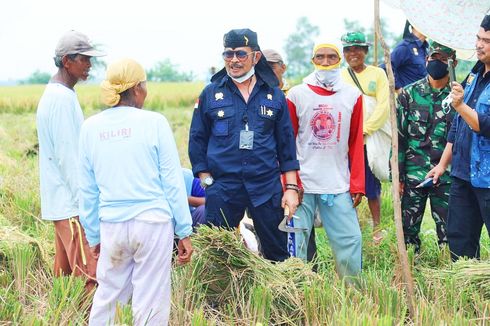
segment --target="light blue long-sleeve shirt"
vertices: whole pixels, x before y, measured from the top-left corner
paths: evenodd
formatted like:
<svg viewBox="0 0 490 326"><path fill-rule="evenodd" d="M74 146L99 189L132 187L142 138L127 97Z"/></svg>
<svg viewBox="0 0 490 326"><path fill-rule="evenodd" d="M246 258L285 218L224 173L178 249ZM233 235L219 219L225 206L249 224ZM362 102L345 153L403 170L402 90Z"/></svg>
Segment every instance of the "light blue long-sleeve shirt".
<svg viewBox="0 0 490 326"><path fill-rule="evenodd" d="M50 83L46 87L38 105L36 119L39 147L39 163L41 207L42 218L46 220L60 220L73 217L78 215L78 156L79 134L84 118L76 93L72 90L59 83Z"/></svg>
<svg viewBox="0 0 490 326"><path fill-rule="evenodd" d="M81 129L79 150L80 162L79 184L80 188L80 221L84 227L89 246L94 246L100 242L100 221L109 222L123 222L134 218L147 211L161 210L164 215L173 219L177 236L182 239L192 234L192 220L189 212L186 191L178 153L171 129L165 117L161 114L129 107L117 107L108 109L86 120Z"/></svg>

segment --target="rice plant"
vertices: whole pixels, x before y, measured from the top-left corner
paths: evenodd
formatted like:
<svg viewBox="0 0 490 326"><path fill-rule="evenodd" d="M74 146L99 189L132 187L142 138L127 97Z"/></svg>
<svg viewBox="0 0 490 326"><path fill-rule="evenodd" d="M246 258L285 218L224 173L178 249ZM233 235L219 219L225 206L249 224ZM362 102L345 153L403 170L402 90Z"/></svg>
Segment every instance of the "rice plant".
<svg viewBox="0 0 490 326"><path fill-rule="evenodd" d="M87 319L88 308L91 306L92 293L87 294L85 288L85 281L81 278L73 276L64 276L62 277L57 277L53 279L53 286L48 297L48 308L43 319L53 325L66 325L71 323L75 325L83 324Z"/></svg>
<svg viewBox="0 0 490 326"><path fill-rule="evenodd" d="M489 278L490 240L486 230L482 231L481 250L481 261L467 261L451 262L448 247L438 247L434 223L427 211L424 217L421 234L422 248L418 255L409 249L410 264L416 284L416 317L408 321L406 300L400 275L394 227L390 183L384 183L382 191L382 211L381 226L387 233L379 245L373 243L369 212L365 200L358 209L363 238L363 271L356 286L348 285L337 277L333 256L324 231L317 228L318 274L311 271L312 266L295 259L278 264L273 264L248 251L237 233L232 231L201 228L193 239L195 250L192 263L186 266L175 266L172 273L171 325L404 325L490 325L490 283ZM53 278L52 267L54 249L53 224L40 219L38 168L36 149L35 110L44 86L20 86L16 87L0 87L0 325L85 325L91 298L85 294L82 280L74 277ZM182 164L188 168L187 145L189 128L193 105L203 85L198 83L174 84L148 84L149 94L145 107L163 113L172 125ZM103 109L99 98L97 85L79 85L77 90L85 115L89 116ZM127 305L118 307L115 318L116 323L131 325L133 321L131 307Z"/></svg>

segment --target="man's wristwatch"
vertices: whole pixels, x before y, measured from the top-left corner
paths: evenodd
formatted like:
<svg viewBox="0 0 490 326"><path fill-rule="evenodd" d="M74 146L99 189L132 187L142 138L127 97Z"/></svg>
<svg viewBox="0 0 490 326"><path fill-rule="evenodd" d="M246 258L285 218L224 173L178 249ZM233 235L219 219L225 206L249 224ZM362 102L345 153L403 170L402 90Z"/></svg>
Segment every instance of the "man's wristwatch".
<svg viewBox="0 0 490 326"><path fill-rule="evenodd" d="M201 183L200 183L202 188L206 188L210 186L214 183L214 179L210 176L207 176L203 179L201 179Z"/></svg>

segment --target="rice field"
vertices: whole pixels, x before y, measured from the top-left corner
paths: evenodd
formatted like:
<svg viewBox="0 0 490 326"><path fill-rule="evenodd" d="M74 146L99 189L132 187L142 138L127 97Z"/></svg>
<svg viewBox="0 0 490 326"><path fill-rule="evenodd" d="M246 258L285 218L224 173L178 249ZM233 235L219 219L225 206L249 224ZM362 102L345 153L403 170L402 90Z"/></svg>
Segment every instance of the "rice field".
<svg viewBox="0 0 490 326"><path fill-rule="evenodd" d="M178 108L185 107L192 108L196 99L205 84L201 83L156 83L148 82L148 96L145 102L145 107L157 110L163 110L169 108ZM22 114L35 112L38 102L44 90L44 85L22 85L13 87L0 87L0 113L11 113ZM81 105L87 116L93 109L102 109L104 105L100 101L99 85L81 83L75 87Z"/></svg>
<svg viewBox="0 0 490 326"><path fill-rule="evenodd" d="M382 227L386 232L386 238L378 245L373 244L367 206L365 199L359 210L360 222L363 233L363 272L356 286L345 284L337 278L331 252L324 232L317 228L318 262L318 273L313 273L310 266L294 259L274 265L246 251L236 232L202 228L193 239L196 250L193 262L187 266L174 268L171 319L171 325L457 325L490 325L490 242L487 232L483 231L482 262L462 261L455 264L451 263L447 248L438 248L434 224L427 212L422 227L422 252L416 256L410 248L409 259L416 285L415 294L416 313L413 319L408 319L408 310L397 254L390 184L383 184ZM40 219L39 187L36 147L35 110L44 86L17 86L13 87L0 87L0 325L85 325L90 298L84 297L83 284L79 279L67 277L53 279L52 268L54 249L53 225ZM171 123L179 150L182 165L189 167L187 152L188 131L194 102L203 86L198 83L150 84L145 107L163 113ZM102 110L96 85L80 85L77 89L85 117ZM130 306L122 306L117 309L116 324L133 324Z"/></svg>

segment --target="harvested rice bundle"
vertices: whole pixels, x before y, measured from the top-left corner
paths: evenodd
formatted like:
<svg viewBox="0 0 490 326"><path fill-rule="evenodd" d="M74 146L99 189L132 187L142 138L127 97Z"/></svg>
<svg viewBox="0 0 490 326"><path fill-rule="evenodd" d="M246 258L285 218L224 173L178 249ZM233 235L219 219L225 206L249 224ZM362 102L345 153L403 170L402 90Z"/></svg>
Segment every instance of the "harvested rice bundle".
<svg viewBox="0 0 490 326"><path fill-rule="evenodd" d="M195 270L196 276L207 287L206 294L209 303L218 310L226 307L238 297L243 298L253 298L258 289L266 289L272 296L270 304L270 318L275 323L292 323L299 322L304 314L304 288L319 280L319 276L311 271L311 267L304 264L301 260L294 258L289 259L284 262L274 264L248 250L243 243L237 230L230 230L206 227L200 227L193 240L196 250L196 257L193 263L206 267L200 270Z"/></svg>
<svg viewBox="0 0 490 326"><path fill-rule="evenodd" d="M13 251L14 250L19 247L32 247L36 254L45 266L50 266L50 260L46 251L38 240L26 234L21 231L16 227L0 225L0 260L5 262L10 259Z"/></svg>
<svg viewBox="0 0 490 326"><path fill-rule="evenodd" d="M432 274L437 279L444 279L451 277L457 280L459 285L463 288L473 286L475 289L481 291L485 299L490 299L490 261L464 260L458 260L452 265L452 269L442 270L433 270L427 269L427 272Z"/></svg>

